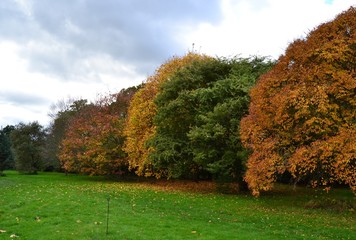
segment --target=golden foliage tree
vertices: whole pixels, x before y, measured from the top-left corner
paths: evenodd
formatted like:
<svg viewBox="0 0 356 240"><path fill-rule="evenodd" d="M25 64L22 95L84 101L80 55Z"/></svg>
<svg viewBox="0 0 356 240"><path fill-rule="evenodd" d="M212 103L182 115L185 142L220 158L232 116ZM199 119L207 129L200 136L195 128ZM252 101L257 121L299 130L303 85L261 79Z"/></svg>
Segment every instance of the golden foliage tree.
<svg viewBox="0 0 356 240"><path fill-rule="evenodd" d="M149 155L152 149L146 146L146 142L154 136L155 132L155 127L153 123L153 119L156 114L157 109L154 100L160 90L160 86L165 82L179 69L196 60L207 58L207 56L202 55L191 52L182 57L174 57L163 64L156 70L154 75L149 76L143 88L140 89L134 96L130 104L126 126L124 131L126 136L126 140L124 149L128 155L128 162L130 170L134 170L138 176L150 176L154 175L159 176L159 173L153 171L152 165L149 159Z"/></svg>
<svg viewBox="0 0 356 240"><path fill-rule="evenodd" d="M248 169L245 178L254 195L259 195L260 191L270 190L278 175L288 170L296 180L309 180L312 186L323 186L328 191L330 184L337 182L347 184L356 192L356 65L356 7L351 8L337 16L333 21L322 24L314 30L310 32L306 38L294 41L287 49L285 55L281 56L276 66L269 72L261 77L251 92L251 103L249 109L249 115L241 121L241 136L245 146L252 150L247 165Z"/></svg>

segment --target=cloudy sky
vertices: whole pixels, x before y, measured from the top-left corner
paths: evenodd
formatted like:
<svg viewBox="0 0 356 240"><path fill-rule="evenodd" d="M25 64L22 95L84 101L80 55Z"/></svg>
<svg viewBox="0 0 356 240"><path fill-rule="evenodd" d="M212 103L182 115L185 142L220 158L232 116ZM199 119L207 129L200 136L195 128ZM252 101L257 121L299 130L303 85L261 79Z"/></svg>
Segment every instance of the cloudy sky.
<svg viewBox="0 0 356 240"><path fill-rule="evenodd" d="M0 127L21 122L39 121L43 125L47 125L50 121L48 114L51 104L70 98L85 98L93 101L99 94L113 93L125 88L142 83L164 61L175 55L183 55L194 47L195 51L215 56L232 56L239 55L245 57L253 55L268 56L276 60L292 40L303 37L311 30L321 23L332 20L336 15L355 4L355 0L0 0Z"/></svg>

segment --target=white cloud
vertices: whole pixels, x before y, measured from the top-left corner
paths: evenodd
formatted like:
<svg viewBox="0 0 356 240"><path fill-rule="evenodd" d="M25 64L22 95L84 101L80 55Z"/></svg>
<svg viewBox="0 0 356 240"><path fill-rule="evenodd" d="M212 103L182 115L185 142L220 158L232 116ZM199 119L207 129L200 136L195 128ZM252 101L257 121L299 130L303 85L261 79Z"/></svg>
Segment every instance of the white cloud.
<svg viewBox="0 0 356 240"><path fill-rule="evenodd" d="M18 5L20 10L26 15L30 17L31 15L32 17L32 1L30 0L14 0L14 2Z"/></svg>
<svg viewBox="0 0 356 240"><path fill-rule="evenodd" d="M94 55L75 63L73 68L77 68L72 78L65 81L59 77L54 75L30 71L28 67L29 63L21 57L22 47L15 43L11 42L0 42L0 50L1 54L0 63L2 67L1 76L2 81L0 93L0 126L4 126L8 124L15 124L21 120L27 122L38 121L45 126L49 123L49 119L47 115L51 104L56 102L61 99L66 99L71 97L88 99L92 101L100 94L117 92L123 88L139 84L146 78L136 73L134 67L124 63L120 63L108 55L102 54ZM51 48L43 47L43 51L53 51L57 48Z"/></svg>
<svg viewBox="0 0 356 240"><path fill-rule="evenodd" d="M270 56L274 58L278 58L282 54L289 43L298 38L305 37L308 32L316 27L323 22L330 21L339 13L347 9L354 4L354 0L336 0L332 3L326 4L325 0L267 0L263 1L231 0L222 0L221 3L224 17L220 24L214 25L207 23L203 23L196 27L189 29L189 33L182 36L187 45L194 43L204 53L221 56L230 56L242 54L245 57L252 55Z"/></svg>

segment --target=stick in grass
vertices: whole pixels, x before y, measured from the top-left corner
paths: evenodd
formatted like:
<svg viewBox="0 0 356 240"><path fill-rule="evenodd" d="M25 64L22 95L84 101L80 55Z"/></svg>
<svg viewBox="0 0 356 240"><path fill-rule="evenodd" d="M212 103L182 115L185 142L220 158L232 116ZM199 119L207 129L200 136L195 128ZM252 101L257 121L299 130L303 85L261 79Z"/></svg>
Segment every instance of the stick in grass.
<svg viewBox="0 0 356 240"><path fill-rule="evenodd" d="M106 235L108 235L109 227L109 220L110 206L110 196L108 196L107 199L107 215L106 230Z"/></svg>

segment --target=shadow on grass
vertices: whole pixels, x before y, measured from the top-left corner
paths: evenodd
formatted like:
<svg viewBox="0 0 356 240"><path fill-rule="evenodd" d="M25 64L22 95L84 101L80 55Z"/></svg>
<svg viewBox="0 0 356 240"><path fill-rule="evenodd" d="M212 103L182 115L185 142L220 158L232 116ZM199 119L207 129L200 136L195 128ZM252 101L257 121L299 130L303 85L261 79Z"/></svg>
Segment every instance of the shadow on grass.
<svg viewBox="0 0 356 240"><path fill-rule="evenodd" d="M343 187L336 187L332 189L328 192L321 188L313 188L306 186L297 186L296 189L293 185L283 184L276 184L275 188L271 191L267 192L263 192L260 197L260 202L265 205L272 208L276 206L293 206L304 209L313 211L314 210L323 210L323 211L339 213L344 212L355 213L356 207L355 196L349 188Z"/></svg>
<svg viewBox="0 0 356 240"><path fill-rule="evenodd" d="M355 212L356 208L356 205L354 201L346 199L339 199L324 197L326 198L318 199L313 199L308 201L304 206L307 209L320 209L332 211L337 212L342 212L346 211Z"/></svg>

